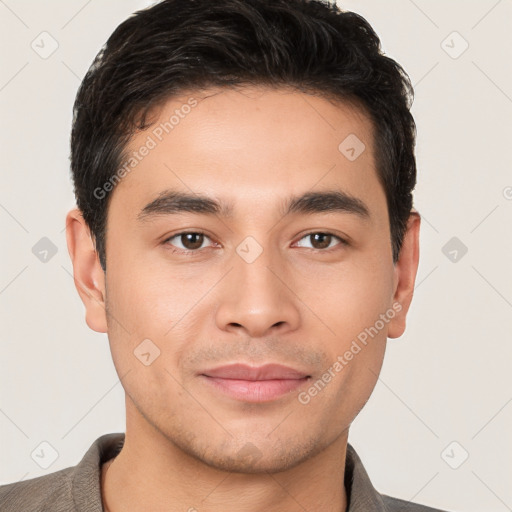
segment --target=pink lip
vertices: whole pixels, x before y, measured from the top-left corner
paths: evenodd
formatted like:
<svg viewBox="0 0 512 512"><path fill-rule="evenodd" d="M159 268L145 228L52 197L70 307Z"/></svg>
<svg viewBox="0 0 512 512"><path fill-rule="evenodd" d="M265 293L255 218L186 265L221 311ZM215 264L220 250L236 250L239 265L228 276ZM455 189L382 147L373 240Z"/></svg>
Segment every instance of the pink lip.
<svg viewBox="0 0 512 512"><path fill-rule="evenodd" d="M275 364L269 364L258 367L253 367L242 364L234 364L203 371L200 375L204 381L211 385L217 390L235 399L250 402L264 402L273 400L300 387L311 377L307 374L286 366Z"/></svg>

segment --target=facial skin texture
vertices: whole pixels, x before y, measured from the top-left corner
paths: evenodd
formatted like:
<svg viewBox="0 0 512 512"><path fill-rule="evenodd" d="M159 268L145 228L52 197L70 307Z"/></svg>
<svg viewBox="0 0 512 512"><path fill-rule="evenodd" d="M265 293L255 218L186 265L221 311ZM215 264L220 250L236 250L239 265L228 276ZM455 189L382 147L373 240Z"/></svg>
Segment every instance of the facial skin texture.
<svg viewBox="0 0 512 512"><path fill-rule="evenodd" d="M207 511L289 511L302 510L345 511L346 497L343 482L348 428L372 393L381 369L387 338L401 337L412 296L419 258L419 214L412 212L399 262L393 266L386 198L376 174L371 123L360 110L293 90L247 87L237 90L224 89L195 92L168 101L157 114L157 123L131 140L130 149L138 150L159 123L164 122L192 96L198 103L114 189L107 217L107 273L103 275L88 229L76 208L67 214L67 237L77 288L86 308L86 322L93 331L107 332L114 363L126 393L126 437L124 447L110 467L103 491L109 510ZM284 364L305 372L312 377L303 387L272 401L252 404L225 396L205 384L198 372L235 361L257 366L270 362ZM204 195L233 205L231 217L190 213L162 215L140 222L136 218L143 207L167 189ZM362 200L371 212L368 220L347 211L282 215L283 204L291 194L340 190ZM299 402L298 392L306 390L347 351L358 334L374 324L396 302L402 308L307 405ZM355 161L348 160L337 147L349 134L355 134L367 147ZM250 235L264 250L254 262L248 264L235 250ZM147 367L133 353L144 339L151 339L161 354ZM185 237L168 238L180 232L205 232L206 236L192 255L172 254L170 246L183 250L195 246ZM306 234L327 232L347 239L350 245L343 246L335 237L323 243Z"/></svg>

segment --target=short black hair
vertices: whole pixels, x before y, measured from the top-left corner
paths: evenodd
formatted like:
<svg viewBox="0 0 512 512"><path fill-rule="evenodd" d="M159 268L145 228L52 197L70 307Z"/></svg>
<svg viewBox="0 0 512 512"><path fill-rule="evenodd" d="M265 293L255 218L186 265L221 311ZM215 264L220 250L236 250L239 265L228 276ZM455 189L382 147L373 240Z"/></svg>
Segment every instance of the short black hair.
<svg viewBox="0 0 512 512"><path fill-rule="evenodd" d="M366 20L356 13L341 10L335 3L322 0L164 0L150 7L136 12L117 27L96 57L81 84L74 103L70 159L76 202L92 235L101 266L106 272L106 220L111 190L103 185L110 182L121 166L129 140L138 130L147 129L150 110L180 93L212 87L233 87L249 85L290 88L359 105L371 119L375 134L374 144L378 177L386 195L390 227L393 263L398 259L412 206L412 191L416 184L416 165L414 151L416 128L410 109L413 97L413 89L409 78L401 66L382 52L379 38Z"/></svg>

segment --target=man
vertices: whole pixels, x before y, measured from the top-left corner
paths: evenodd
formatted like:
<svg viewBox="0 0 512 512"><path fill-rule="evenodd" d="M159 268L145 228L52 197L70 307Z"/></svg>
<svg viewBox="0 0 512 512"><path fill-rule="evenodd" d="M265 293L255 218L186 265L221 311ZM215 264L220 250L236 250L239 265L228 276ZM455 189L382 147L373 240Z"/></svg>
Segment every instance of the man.
<svg viewBox="0 0 512 512"><path fill-rule="evenodd" d="M373 486L347 436L352 422L372 394L382 365L387 339L402 336L418 267L420 215L412 208L412 191L416 182L414 150L415 128L409 109L413 90L400 65L382 54L378 37L362 17L318 0L165 0L127 19L115 30L84 79L76 98L71 145L71 162L77 205L67 216L67 239L77 289L85 306L88 327L107 334L116 370L126 393L126 434L106 434L95 441L77 466L0 488L2 511L277 511L434 511L428 507L380 494Z"/></svg>

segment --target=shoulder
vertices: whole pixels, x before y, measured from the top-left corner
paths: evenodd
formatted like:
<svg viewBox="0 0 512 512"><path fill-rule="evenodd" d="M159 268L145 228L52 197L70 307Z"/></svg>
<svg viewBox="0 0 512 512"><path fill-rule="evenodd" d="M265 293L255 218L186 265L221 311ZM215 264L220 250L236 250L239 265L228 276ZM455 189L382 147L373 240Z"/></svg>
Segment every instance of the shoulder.
<svg viewBox="0 0 512 512"><path fill-rule="evenodd" d="M35 512L50 510L53 512L63 512L73 510L69 503L72 503L71 488L71 478L74 467L69 467L56 472L27 480L12 483L0 486L0 509L3 512L16 512L20 511Z"/></svg>
<svg viewBox="0 0 512 512"><path fill-rule="evenodd" d="M384 503L386 511L389 512L448 512L443 510L429 507L425 505L423 505L400 499L391 497L387 495L381 494L382 499Z"/></svg>
<svg viewBox="0 0 512 512"><path fill-rule="evenodd" d="M71 512L75 511L102 512L100 480L102 463L119 453L124 443L124 433L109 433L101 436L95 440L77 465L68 467L49 474L0 486L0 512Z"/></svg>

